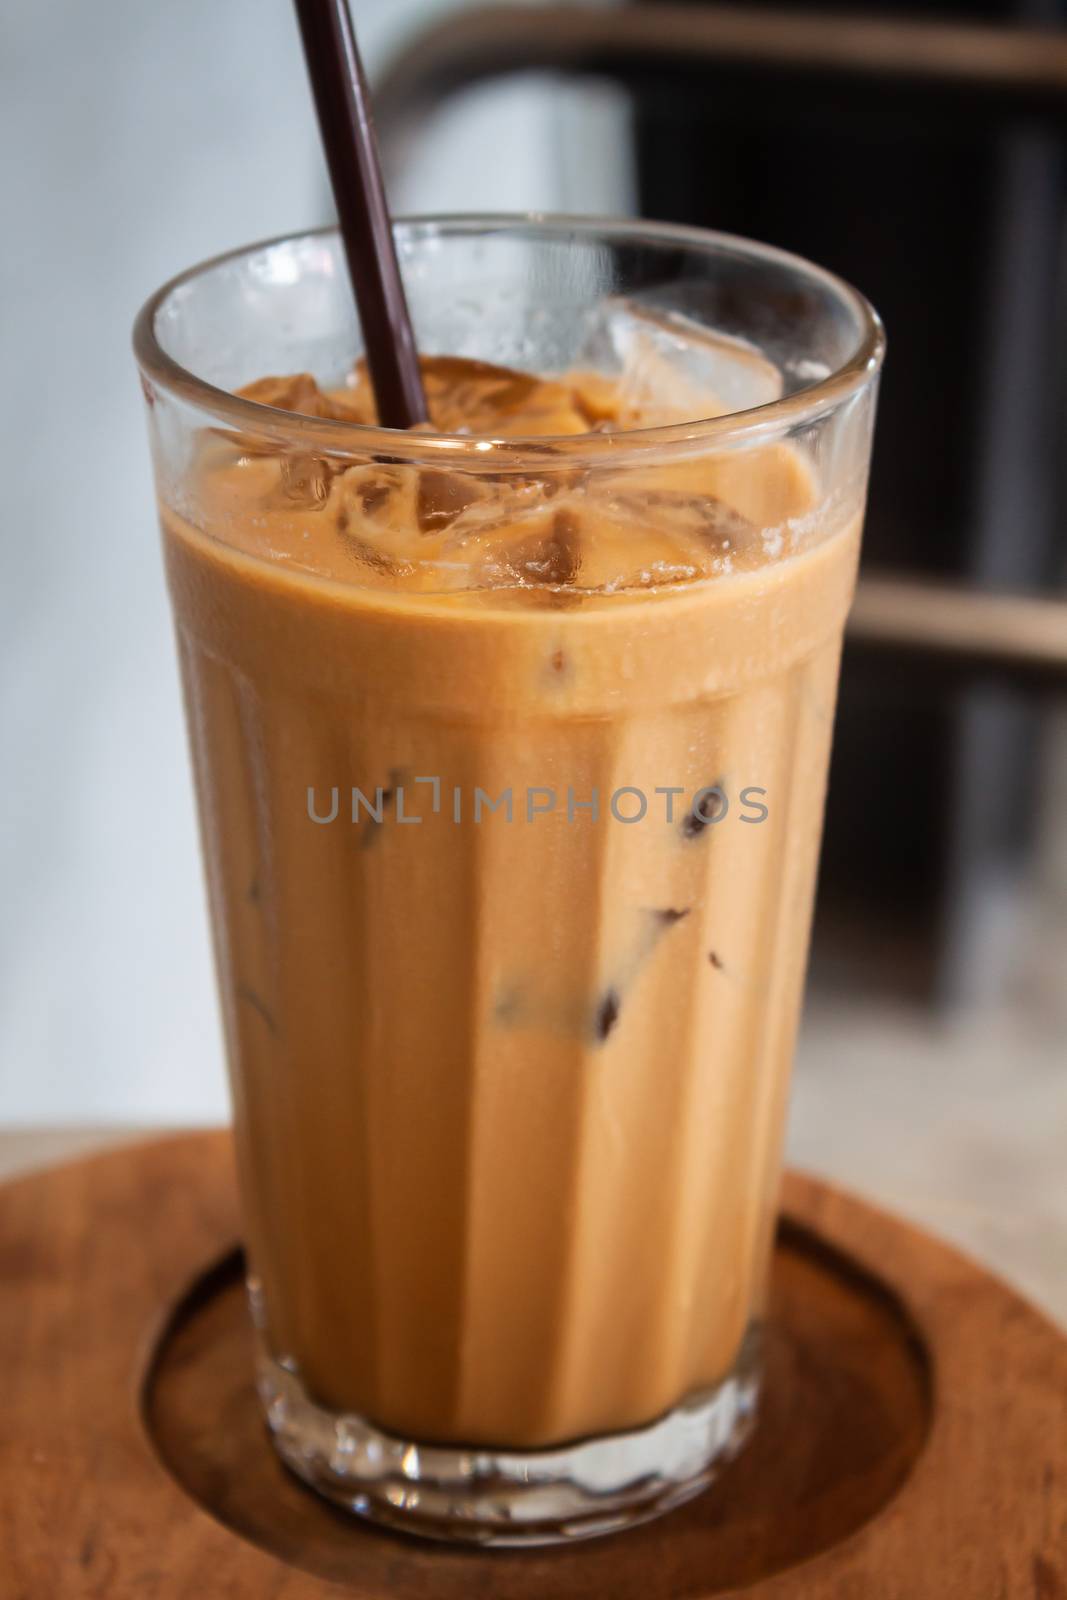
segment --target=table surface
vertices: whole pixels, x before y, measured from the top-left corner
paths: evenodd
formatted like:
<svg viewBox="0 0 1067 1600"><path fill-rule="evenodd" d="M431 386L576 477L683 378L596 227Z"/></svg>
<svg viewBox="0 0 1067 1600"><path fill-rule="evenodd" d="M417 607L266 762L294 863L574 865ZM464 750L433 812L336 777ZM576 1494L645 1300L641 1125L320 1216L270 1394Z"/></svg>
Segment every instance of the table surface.
<svg viewBox="0 0 1067 1600"><path fill-rule="evenodd" d="M717 1491L618 1540L493 1560L362 1534L280 1472L264 1439L256 1405L238 1257L216 1264L238 1228L230 1138L219 1132L150 1142L52 1168L0 1190L11 1315L0 1319L0 1369L6 1374L4 1593L50 1600L175 1600L204 1590L236 1600L341 1600L503 1600L649 1600L868 1596L889 1600L1058 1600L1067 1595L1063 1532L1067 1501L1067 1338L996 1279L926 1234L821 1181L790 1174L783 1195L789 1223L779 1241L764 1423L748 1453ZM56 1136L36 1143L36 1160L58 1152Z"/></svg>
<svg viewBox="0 0 1067 1600"><path fill-rule="evenodd" d="M865 1151L863 1140L834 1137L835 1130L820 1116L817 1135L808 1127L803 1093L795 1109L791 1159L849 1188L962 1248L1017 1289L1059 1323L1067 1328L1067 1229L1062 1212L1067 1183L1060 1167L1057 1210L1051 1212L1041 1198L1013 1192L1006 1198L1004 1185L984 1167L969 1185L958 1178L942 1187L917 1187L913 1167L890 1148L895 1142L886 1138ZM158 1136L172 1130L144 1127L54 1127L0 1130L0 1181L91 1153ZM1026 1150L1016 1152L1021 1164Z"/></svg>

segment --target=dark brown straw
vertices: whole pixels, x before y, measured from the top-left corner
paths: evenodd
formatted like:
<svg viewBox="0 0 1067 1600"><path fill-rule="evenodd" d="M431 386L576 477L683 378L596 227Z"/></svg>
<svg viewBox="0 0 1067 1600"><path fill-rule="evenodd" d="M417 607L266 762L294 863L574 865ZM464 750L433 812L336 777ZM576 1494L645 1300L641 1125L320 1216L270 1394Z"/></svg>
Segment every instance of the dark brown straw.
<svg viewBox="0 0 1067 1600"><path fill-rule="evenodd" d="M369 94L346 0L294 0L352 284L361 321L369 373L377 401L379 420L386 427L407 428L426 420L428 415L408 308L400 274L373 127Z"/></svg>

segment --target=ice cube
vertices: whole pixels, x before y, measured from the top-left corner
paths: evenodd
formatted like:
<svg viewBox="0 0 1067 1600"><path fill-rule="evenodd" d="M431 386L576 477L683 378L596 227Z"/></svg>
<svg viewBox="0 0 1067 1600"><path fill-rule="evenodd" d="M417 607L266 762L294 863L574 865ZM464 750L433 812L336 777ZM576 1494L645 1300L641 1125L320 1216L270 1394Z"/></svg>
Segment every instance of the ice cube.
<svg viewBox="0 0 1067 1600"><path fill-rule="evenodd" d="M707 327L679 311L657 307L634 298L613 297L602 301L591 317L584 342L574 361L577 368L589 367L616 376L618 404L625 413L644 427L707 418L768 403L782 395L783 383L781 372L753 346Z"/></svg>
<svg viewBox="0 0 1067 1600"><path fill-rule="evenodd" d="M582 553L579 522L574 512L564 507L554 512L537 531L525 532L517 539L509 542L501 553L500 563L502 571L510 574L514 582L521 584L529 583L557 588L575 583L581 565Z"/></svg>
<svg viewBox="0 0 1067 1600"><path fill-rule="evenodd" d="M424 468L419 472L416 499L416 513L419 530L423 533L438 532L448 527L465 511L490 495L491 487L471 474L467 474Z"/></svg>
<svg viewBox="0 0 1067 1600"><path fill-rule="evenodd" d="M322 510L329 497L331 480L336 469L325 458L302 454L281 456L277 494L285 504L307 510Z"/></svg>
<svg viewBox="0 0 1067 1600"><path fill-rule="evenodd" d="M251 383L238 391L239 395L254 402L304 416L366 425L375 422L373 395L369 387L323 390L311 374L301 373L289 377L269 376Z"/></svg>
<svg viewBox="0 0 1067 1600"><path fill-rule="evenodd" d="M724 501L711 494L695 494L661 488L614 493L605 502L605 511L609 517L665 534L681 546L694 543L716 547L719 551L742 550L755 541L757 530L752 523Z"/></svg>
<svg viewBox="0 0 1067 1600"><path fill-rule="evenodd" d="M424 379L432 423L442 431L503 437L568 435L588 431L589 423L576 404L573 384L472 360L450 357L428 357L424 363Z"/></svg>
<svg viewBox="0 0 1067 1600"><path fill-rule="evenodd" d="M603 477L598 483L599 494L607 501L664 494L698 502L713 503L706 519L704 511L693 509L694 517L713 521L732 538L753 540L759 530L770 532L811 511L816 493L809 459L792 444L777 442L753 448L694 455ZM733 530L724 527L725 512L733 513L740 520Z"/></svg>
<svg viewBox="0 0 1067 1600"><path fill-rule="evenodd" d="M238 391L241 397L262 405L313 417L322 415L320 406L324 398L315 379L309 373L301 373L290 376L268 376L252 382Z"/></svg>
<svg viewBox="0 0 1067 1600"><path fill-rule="evenodd" d="M347 467L336 481L332 509L337 523L347 532L375 539L387 534L402 538L417 527L418 468L397 464L373 463Z"/></svg>

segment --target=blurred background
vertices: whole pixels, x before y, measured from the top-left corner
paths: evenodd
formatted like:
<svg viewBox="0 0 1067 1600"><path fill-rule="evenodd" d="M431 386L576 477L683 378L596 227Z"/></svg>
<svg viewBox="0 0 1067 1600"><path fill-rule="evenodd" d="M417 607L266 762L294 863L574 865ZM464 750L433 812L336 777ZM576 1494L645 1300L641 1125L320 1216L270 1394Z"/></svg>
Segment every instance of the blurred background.
<svg viewBox="0 0 1067 1600"><path fill-rule="evenodd" d="M391 197L396 211L523 209L635 213L753 235L813 257L857 283L882 311L890 334L863 572L871 584L846 656L809 994L794 1100L790 1155L966 1243L1067 1319L1067 611L1065 589L1067 5L1060 0L972 0L824 7L656 3L471 8L454 0L350 0L377 97ZM0 193L7 241L0 255L0 458L8 538L0 601L0 745L6 758L0 854L0 1171L132 1129L222 1121L227 1106L192 799L129 326L142 299L176 270L239 243L332 220L290 0L185 0L180 8L123 0L8 0L0 30ZM955 592L1042 598L1041 610L1004 613L955 607ZM1019 49L1011 27L1042 30L1039 51ZM920 651L900 646L932 603ZM888 593L876 580L891 573L911 586Z"/></svg>

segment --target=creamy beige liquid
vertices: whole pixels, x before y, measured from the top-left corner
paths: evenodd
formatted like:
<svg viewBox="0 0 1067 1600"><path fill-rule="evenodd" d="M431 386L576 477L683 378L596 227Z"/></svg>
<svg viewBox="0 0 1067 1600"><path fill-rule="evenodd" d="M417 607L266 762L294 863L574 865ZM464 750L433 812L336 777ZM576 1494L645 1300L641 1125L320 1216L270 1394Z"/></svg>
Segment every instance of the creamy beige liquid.
<svg viewBox="0 0 1067 1600"><path fill-rule="evenodd" d="M727 1374L759 1309L808 934L841 633L854 582L859 507L833 527L808 527L816 490L801 457L781 444L724 458L545 479L506 504L501 484L373 463L341 471L210 440L185 516L163 512L201 804L231 1065L248 1240L274 1354L295 1363L313 1399L417 1440L539 1446L642 1424ZM486 395L486 378L443 362L433 385L438 421L473 416L472 431L563 434L618 422L609 387L589 379ZM329 401L298 381L257 390L267 402L359 415L359 392ZM643 791L648 815L629 825L610 815L609 798L625 786ZM720 784L730 808L714 822L689 812L694 791ZM351 817L351 788L382 802L382 821ZM514 812L471 813L476 788L495 800L510 788ZM556 809L526 819L527 789L556 791ZM566 805L599 794L600 815Z"/></svg>

